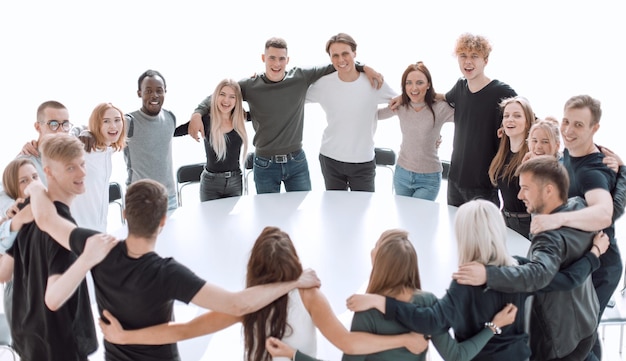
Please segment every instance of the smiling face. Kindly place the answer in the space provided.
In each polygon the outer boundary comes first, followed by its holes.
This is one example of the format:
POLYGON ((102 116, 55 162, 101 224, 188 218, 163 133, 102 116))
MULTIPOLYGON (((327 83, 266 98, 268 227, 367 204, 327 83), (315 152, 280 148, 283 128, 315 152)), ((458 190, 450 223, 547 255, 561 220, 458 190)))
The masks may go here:
POLYGON ((282 48, 268 47, 262 57, 262 59, 265 64, 265 72, 266 76, 270 81, 277 82, 281 81, 284 78, 286 70, 285 69, 289 62, 289 58, 287 55, 287 49, 282 48))
POLYGON ((462 51, 457 54, 457 58, 460 69, 463 75, 468 81, 476 79, 484 75, 484 69, 487 64, 488 60, 482 55, 476 52, 471 52, 467 50, 466 51, 462 51))
POLYGON ((350 45, 343 43, 339 42, 335 42, 329 46, 329 55, 333 66, 338 73, 339 77, 343 79, 348 75, 358 73, 356 70, 355 63, 356 52, 353 51, 350 45))
POLYGON ((502 125, 505 132, 508 137, 513 139, 517 138, 522 139, 526 139, 526 124, 528 123, 522 105, 515 101, 506 105, 503 111, 503 116, 502 125))
POLYGON ((559 149, 559 144, 554 141, 554 137, 550 137, 549 131, 544 128, 540 127, 532 129, 529 135, 529 142, 528 140, 529 151, 533 153, 534 156, 543 155, 551 155, 556 156, 559 149))
POLYGON ((412 71, 407 75, 406 80, 404 85, 406 93, 411 101, 411 102, 418 103, 424 102, 425 96, 430 86, 427 78, 425 74, 420 71, 412 71))
POLYGON ((533 174, 529 172, 524 172, 519 175, 519 180, 520 190, 518 193, 518 199, 522 200, 526 207, 528 213, 533 214, 544 214, 546 209, 546 203, 544 200, 545 185, 535 180, 533 174))
POLYGON ((599 122, 592 126, 592 115, 589 108, 584 107, 582 108, 569 108, 565 109, 563 118, 560 129, 564 145, 568 150, 572 156, 582 156, 587 155, 594 146, 593 137, 599 127, 599 122))
POLYGON ((18 177, 19 197, 25 199, 24 190, 32 181, 39 180, 39 175, 35 167, 31 163, 27 163, 22 165, 19 169, 18 173, 18 177))
POLYGON ((231 86, 225 85, 220 90, 218 94, 217 101, 217 107, 219 112, 229 117, 234 108, 236 104, 237 99, 236 92, 231 86))
POLYGON ((123 122, 122 115, 117 109, 113 108, 108 108, 104 113, 100 130, 102 135, 105 139, 104 143, 108 146, 117 141, 122 133, 123 129, 123 122))
POLYGON ((86 174, 84 156, 80 156, 67 161, 63 161, 51 159, 47 160, 45 169, 47 178, 49 184, 53 183, 56 184, 58 191, 65 196, 75 196, 85 192, 85 187, 84 182, 86 174))
POLYGON ((163 79, 158 76, 145 77, 141 84, 141 89, 137 93, 140 98, 142 98, 142 106, 141 110, 146 114, 150 116, 155 116, 159 114, 161 110, 165 97, 166 91, 163 79))

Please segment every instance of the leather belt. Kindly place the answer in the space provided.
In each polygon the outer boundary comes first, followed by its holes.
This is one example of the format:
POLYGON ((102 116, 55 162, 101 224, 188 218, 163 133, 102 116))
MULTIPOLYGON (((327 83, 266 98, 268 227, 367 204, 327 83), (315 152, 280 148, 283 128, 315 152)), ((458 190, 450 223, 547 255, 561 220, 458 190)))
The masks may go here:
POLYGON ((239 170, 235 171, 231 171, 216 173, 205 170, 205 171, 208 176, 225 178, 229 178, 235 176, 241 175, 241 171, 239 170))

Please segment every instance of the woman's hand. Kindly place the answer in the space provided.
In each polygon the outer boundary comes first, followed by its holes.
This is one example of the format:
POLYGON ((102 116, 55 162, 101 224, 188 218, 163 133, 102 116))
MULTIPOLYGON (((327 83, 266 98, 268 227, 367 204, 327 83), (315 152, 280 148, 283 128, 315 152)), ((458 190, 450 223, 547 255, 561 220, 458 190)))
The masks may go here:
POLYGON ((518 308, 510 303, 506 305, 505 304, 504 308, 495 315, 492 321, 495 325, 501 328, 508 325, 512 324, 515 320, 518 308))
POLYGON ((266 341, 266 349, 269 354, 273 357, 284 357, 288 358, 292 360, 296 352, 296 350, 288 345, 277 338, 273 337, 269 337, 266 341))
POLYGON ((354 294, 348 298, 346 304, 348 309, 355 312, 363 311, 374 308, 378 309, 380 312, 385 313, 386 305, 385 306, 386 301, 384 296, 373 294, 354 294))

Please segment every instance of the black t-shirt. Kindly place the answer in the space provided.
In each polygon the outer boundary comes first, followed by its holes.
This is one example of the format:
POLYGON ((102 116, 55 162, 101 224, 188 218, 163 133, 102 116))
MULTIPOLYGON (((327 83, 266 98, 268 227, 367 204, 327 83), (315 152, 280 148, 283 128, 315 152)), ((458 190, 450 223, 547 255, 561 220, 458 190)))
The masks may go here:
MULTIPOLYGON (((600 152, 592 153, 582 157, 572 157, 566 148, 563 155, 563 164, 568 172, 570 182, 569 197, 578 196, 584 198, 586 192, 596 189, 603 189, 611 193, 616 184, 616 173, 611 170, 602 162, 604 154, 600 152)), ((615 235, 614 222, 608 228, 604 229, 612 244, 616 244, 615 235)))
MULTIPOLYGON (((509 178, 508 176, 503 176, 504 169, 500 173, 500 175, 497 180, 498 186, 502 196, 504 208, 508 211, 518 213, 527 213, 526 207, 522 201, 518 197, 520 189, 518 177, 513 175, 509 178)), ((506 168, 510 163, 512 158, 517 154, 509 150, 505 163, 506 168)))
MULTIPOLYGON (((49 310, 45 304, 45 293, 49 276, 63 274, 75 260, 76 255, 62 247, 47 234, 41 231, 34 222, 22 226, 13 245, 7 252, 14 258, 13 305, 11 321, 11 330, 14 347, 23 361, 56 360, 63 361, 84 360, 97 349, 98 345, 86 282, 83 280, 74 293, 63 306, 54 312, 49 310)), ((74 222, 68 207, 63 203, 55 202, 58 214, 62 217, 74 222)))
MULTIPOLYGON (((125 240, 115 246, 100 264, 96 265, 91 271, 94 283, 98 308, 100 313, 105 309, 109 310, 120 322, 124 329, 138 329, 159 324, 173 320, 173 304, 175 299, 188 304, 206 282, 172 258, 163 258, 154 252, 148 253, 137 259, 128 256, 125 240)), ((104 341, 106 361, 161 360, 180 360, 176 344, 151 346, 129 345, 115 345, 104 341)), ((87 238, 100 232, 77 228, 70 234, 70 244, 73 251, 80 254, 84 249, 87 238)))
POLYGON ((454 120, 455 128, 449 175, 449 179, 455 182, 460 188, 475 189, 493 189, 492 185, 488 175, 488 170, 492 160, 496 154, 500 140, 497 136, 497 131, 500 127, 502 120, 499 104, 502 100, 516 95, 515 91, 508 85, 497 80, 493 80, 478 92, 473 93, 469 90, 466 79, 461 78, 446 95, 446 101, 455 108, 454 120))

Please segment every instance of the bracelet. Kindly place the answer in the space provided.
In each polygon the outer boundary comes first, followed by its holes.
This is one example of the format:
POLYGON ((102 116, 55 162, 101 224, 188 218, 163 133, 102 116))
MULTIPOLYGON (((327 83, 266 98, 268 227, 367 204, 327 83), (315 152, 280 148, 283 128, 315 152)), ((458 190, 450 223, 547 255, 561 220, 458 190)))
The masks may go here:
POLYGON ((594 245, 593 243, 592 248, 595 247, 598 251, 599 254, 598 257, 602 255, 602 251, 600 250, 599 245, 598 247, 595 243, 594 245))
POLYGON ((502 332, 501 328, 497 326, 492 322, 485 322, 485 325, 484 323, 485 328, 490 328, 493 332, 496 335, 500 335, 502 332))

